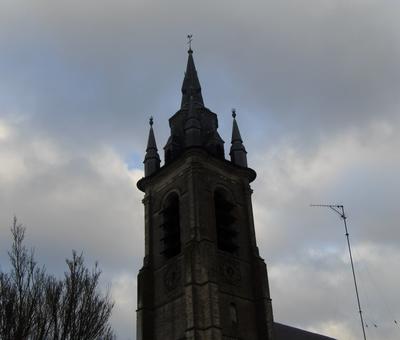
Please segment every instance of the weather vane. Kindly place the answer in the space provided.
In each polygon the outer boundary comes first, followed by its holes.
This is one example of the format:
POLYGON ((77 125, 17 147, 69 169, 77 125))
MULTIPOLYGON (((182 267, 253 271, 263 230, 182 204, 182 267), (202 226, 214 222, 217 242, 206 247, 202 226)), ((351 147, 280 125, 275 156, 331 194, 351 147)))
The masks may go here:
POLYGON ((193 38, 193 34, 188 34, 187 37, 188 40, 189 50, 191 50, 191 45, 193 38))

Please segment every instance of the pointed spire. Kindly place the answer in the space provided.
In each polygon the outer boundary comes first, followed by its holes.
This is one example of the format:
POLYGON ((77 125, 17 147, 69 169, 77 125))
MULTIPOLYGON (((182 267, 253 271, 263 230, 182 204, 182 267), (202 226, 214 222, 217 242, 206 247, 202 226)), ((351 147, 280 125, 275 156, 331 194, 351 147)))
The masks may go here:
POLYGON ((193 51, 190 45, 188 52, 188 58, 186 71, 182 86, 182 96, 181 109, 188 107, 191 95, 193 95, 194 102, 199 105, 204 106, 201 90, 201 88, 193 58, 193 51))
POLYGON ((144 162, 145 168, 145 177, 152 175, 155 172, 160 168, 160 158, 158 152, 155 138, 153 128, 153 117, 150 117, 149 123, 150 127, 148 140, 144 162))
MULTIPOLYGON (((189 99, 189 108, 187 118, 185 122, 184 128, 185 134, 185 147, 197 146, 201 145, 201 125, 196 113, 194 109, 194 98, 192 94, 189 99)), ((193 89, 190 89, 190 92, 193 93, 193 89)))
POLYGON ((231 147, 230 150, 231 162, 235 164, 243 167, 247 167, 247 153, 242 140, 236 119, 236 110, 232 108, 232 112, 233 122, 231 147))

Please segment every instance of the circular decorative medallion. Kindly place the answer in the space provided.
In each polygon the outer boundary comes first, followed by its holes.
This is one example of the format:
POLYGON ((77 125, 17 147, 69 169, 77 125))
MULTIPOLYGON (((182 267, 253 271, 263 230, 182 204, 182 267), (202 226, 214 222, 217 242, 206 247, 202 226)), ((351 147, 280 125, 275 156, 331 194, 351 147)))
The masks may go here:
POLYGON ((239 285, 241 280, 240 264, 236 262, 232 261, 224 261, 221 266, 221 273, 223 278, 225 282, 234 285, 239 285))

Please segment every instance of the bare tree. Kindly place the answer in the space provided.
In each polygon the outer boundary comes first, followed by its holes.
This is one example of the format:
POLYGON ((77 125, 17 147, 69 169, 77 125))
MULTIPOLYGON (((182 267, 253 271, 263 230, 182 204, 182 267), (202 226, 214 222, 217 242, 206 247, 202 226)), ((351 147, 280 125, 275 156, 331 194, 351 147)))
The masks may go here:
POLYGON ((61 286, 54 280, 49 286, 49 297, 51 297, 49 305, 52 310, 52 325, 51 330, 52 338, 57 339, 112 339, 113 335, 112 330, 108 322, 113 307, 108 294, 104 296, 100 294, 98 289, 99 279, 101 273, 97 265, 90 271, 84 266, 84 257, 73 252, 72 259, 67 260, 68 271, 65 274, 64 279, 61 286))
POLYGON ((113 306, 109 294, 104 295, 99 292, 99 280, 101 273, 98 267, 97 263, 91 271, 85 266, 83 255, 78 255, 74 251, 71 259, 66 259, 67 269, 63 278, 59 279, 47 274, 44 267, 39 267, 35 261, 33 250, 28 250, 23 243, 25 235, 25 228, 14 219, 11 230, 13 241, 11 249, 8 253, 11 269, 9 273, 0 272, 0 339, 7 340, 43 339, 66 340, 81 340, 102 339, 106 340, 115 338, 109 322, 113 306))
POLYGON ((38 307, 42 305, 44 301, 43 289, 46 278, 44 269, 38 267, 34 259, 34 254, 33 250, 29 251, 23 244, 25 233, 25 228, 18 223, 15 217, 11 230, 13 241, 11 249, 8 253, 11 267, 10 273, 0 273, 0 307, 0 323, 1 327, 0 331, 1 339, 27 339, 36 329, 38 325, 35 320, 43 319, 42 310, 38 307))

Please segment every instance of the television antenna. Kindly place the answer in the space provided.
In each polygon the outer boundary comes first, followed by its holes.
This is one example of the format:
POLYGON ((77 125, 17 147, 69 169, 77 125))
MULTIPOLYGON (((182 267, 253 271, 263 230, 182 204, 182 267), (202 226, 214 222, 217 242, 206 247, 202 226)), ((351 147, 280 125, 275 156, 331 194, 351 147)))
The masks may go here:
POLYGON ((366 340, 366 335, 363 317, 361 306, 356 277, 353 260, 349 235, 347 224, 347 217, 345 214, 344 205, 320 204, 311 204, 310 207, 320 207, 329 208, 340 216, 343 221, 344 225, 348 248, 351 266, 354 283, 357 302, 360 318, 362 329, 364 340, 366 340))

